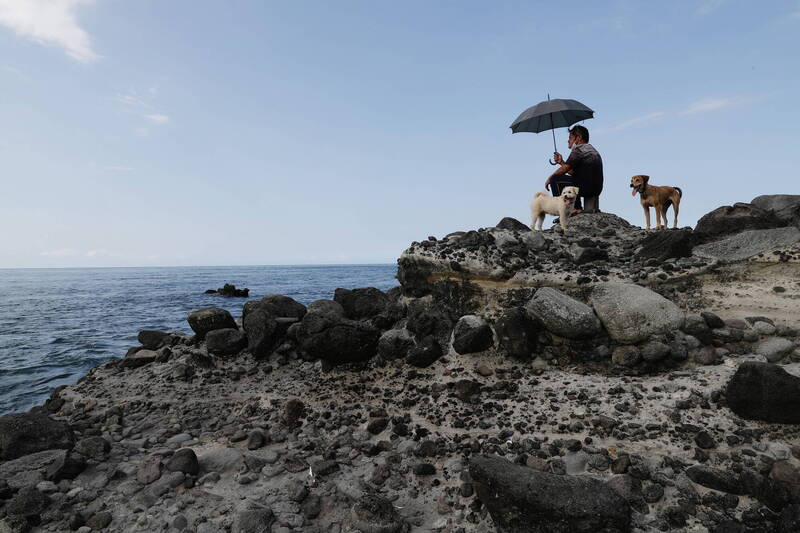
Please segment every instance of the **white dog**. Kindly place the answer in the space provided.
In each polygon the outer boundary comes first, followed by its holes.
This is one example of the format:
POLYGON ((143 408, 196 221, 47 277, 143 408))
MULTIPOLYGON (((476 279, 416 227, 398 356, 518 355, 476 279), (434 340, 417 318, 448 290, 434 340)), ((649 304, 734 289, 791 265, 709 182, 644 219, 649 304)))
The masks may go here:
POLYGON ((532 215, 531 230, 536 230, 535 225, 538 219, 538 230, 541 231, 546 213, 558 217, 562 230, 567 231, 567 218, 572 211, 574 202, 579 192, 579 187, 567 186, 562 191, 561 195, 557 197, 553 197, 543 190, 536 193, 530 206, 532 215))

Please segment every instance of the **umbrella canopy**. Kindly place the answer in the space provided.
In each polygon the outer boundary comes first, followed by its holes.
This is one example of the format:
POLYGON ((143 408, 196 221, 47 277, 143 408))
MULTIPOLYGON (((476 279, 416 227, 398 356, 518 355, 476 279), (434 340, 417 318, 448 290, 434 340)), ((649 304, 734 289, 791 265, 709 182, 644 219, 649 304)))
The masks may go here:
POLYGON ((586 119, 593 118, 594 111, 576 100, 566 99, 552 99, 540 103, 525 110, 510 126, 512 133, 525 132, 531 132, 536 133, 562 127, 567 127, 586 119))

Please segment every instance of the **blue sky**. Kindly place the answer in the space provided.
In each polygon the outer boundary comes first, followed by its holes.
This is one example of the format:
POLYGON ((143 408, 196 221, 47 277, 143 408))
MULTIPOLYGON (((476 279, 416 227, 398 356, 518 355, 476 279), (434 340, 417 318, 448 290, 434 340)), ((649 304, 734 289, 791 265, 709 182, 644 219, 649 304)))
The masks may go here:
MULTIPOLYGON (((553 2, 381 1, 303 2, 146 0, 0 0, 0 228, 0 267, 142 266, 393 262, 411 241, 495 224, 506 215, 529 223, 528 203, 550 173, 551 135, 511 134, 508 126, 520 112, 548 96, 577 99, 596 110, 596 118, 585 123, 605 163, 605 187, 600 206, 642 226, 642 209, 627 187, 632 174, 649 174, 654 184, 680 186, 685 193, 679 222, 685 227, 716 207, 771 193, 799 193, 796 147, 800 110, 800 1, 553 2)), ((567 152, 564 129, 555 134, 563 154, 567 152)))

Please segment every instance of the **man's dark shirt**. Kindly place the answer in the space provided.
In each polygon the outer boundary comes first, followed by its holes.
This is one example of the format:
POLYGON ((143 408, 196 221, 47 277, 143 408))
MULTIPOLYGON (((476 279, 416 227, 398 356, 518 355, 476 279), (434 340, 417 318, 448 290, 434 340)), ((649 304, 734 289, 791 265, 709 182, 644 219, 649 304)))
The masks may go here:
POLYGON ((597 196, 602 192, 603 184, 603 168, 601 156, 592 145, 587 143, 578 145, 573 148, 566 163, 570 168, 569 174, 573 175, 576 185, 580 190, 580 196, 585 197, 597 196))

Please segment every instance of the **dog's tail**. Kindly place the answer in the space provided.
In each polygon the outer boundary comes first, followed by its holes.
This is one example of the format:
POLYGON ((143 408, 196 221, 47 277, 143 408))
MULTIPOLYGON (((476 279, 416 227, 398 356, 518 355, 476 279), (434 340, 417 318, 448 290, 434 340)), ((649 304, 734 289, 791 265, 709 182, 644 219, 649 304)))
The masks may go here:
POLYGON ((678 191, 679 197, 680 198, 682 198, 682 190, 678 187, 673 187, 678 191))
POLYGON ((535 193, 534 198, 538 198, 541 196, 548 196, 548 194, 544 191, 539 191, 535 193))

